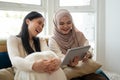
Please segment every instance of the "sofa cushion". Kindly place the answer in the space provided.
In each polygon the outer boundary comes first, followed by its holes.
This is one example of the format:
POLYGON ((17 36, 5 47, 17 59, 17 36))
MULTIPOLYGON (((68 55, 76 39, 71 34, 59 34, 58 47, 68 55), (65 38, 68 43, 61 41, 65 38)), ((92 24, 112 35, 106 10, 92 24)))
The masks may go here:
POLYGON ((14 80, 14 72, 11 66, 10 68, 8 68, 0 69, 0 80, 14 80))
POLYGON ((5 68, 13 66, 12 65, 7 52, 0 52, 0 69, 5 68))
POLYGON ((79 77, 92 73, 96 72, 96 70, 98 70, 102 65, 91 59, 90 59, 86 62, 84 62, 80 61, 78 65, 75 67, 66 67, 63 69, 68 79, 69 80, 72 78, 79 77))

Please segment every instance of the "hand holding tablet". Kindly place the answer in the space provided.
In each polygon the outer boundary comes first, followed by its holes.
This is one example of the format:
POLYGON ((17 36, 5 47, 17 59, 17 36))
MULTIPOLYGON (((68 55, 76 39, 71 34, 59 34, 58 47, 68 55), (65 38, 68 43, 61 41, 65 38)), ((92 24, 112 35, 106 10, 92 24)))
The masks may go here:
POLYGON ((86 46, 79 47, 68 49, 68 50, 64 59, 63 60, 62 64, 60 65, 68 65, 71 59, 72 60, 73 60, 75 56, 79 56, 80 60, 82 60, 86 54, 90 47, 90 45, 86 46))

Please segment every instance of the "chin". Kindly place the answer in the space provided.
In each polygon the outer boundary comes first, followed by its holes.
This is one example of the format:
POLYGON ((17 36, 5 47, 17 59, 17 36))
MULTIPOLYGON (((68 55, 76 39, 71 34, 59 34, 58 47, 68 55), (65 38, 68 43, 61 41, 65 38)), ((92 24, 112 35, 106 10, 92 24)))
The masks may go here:
POLYGON ((71 31, 63 31, 63 34, 67 34, 71 31))
POLYGON ((65 33, 65 35, 69 33, 67 32, 63 32, 64 35, 65 33))

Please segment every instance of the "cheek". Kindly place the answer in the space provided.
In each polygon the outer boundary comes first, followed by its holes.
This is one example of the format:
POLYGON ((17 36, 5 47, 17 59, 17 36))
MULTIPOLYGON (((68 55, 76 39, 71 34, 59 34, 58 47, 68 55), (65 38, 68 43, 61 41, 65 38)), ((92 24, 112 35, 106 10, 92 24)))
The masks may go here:
POLYGON ((62 25, 61 27, 60 25, 58 28, 59 31, 62 31, 63 29, 62 25))
POLYGON ((74 25, 70 24, 67 26, 71 29, 73 26, 74 25))
POLYGON ((28 26, 29 32, 32 34, 36 33, 35 32, 35 26, 33 26, 32 24, 28 26))
POLYGON ((32 25, 28 27, 29 31, 31 31, 31 33, 34 29, 34 27, 32 25))
POLYGON ((31 33, 32 30, 32 26, 28 26, 28 29, 31 33))

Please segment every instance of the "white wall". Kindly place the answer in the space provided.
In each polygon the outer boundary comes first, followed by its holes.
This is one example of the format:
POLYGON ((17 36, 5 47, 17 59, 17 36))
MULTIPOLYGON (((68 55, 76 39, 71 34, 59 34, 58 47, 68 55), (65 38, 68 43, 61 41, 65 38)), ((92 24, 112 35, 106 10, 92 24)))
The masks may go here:
POLYGON ((105 7, 105 19, 106 17, 105 22, 106 22, 105 25, 105 68, 110 71, 116 72, 120 74, 120 0, 106 0, 105 5, 106 9, 105 7))

